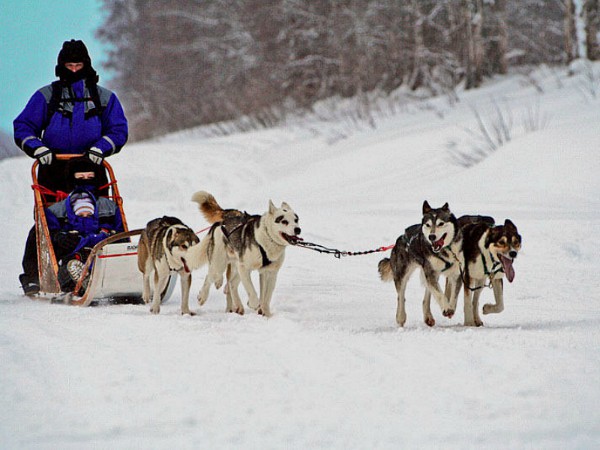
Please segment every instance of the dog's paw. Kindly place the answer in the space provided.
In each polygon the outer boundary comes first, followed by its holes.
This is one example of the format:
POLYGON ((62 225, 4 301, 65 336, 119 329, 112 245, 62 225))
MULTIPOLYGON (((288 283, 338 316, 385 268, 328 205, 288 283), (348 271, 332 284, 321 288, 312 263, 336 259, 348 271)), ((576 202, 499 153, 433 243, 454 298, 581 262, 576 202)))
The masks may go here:
POLYGON ((235 313, 240 315, 244 315, 245 311, 243 307, 243 306, 240 305, 239 307, 234 307, 228 308, 226 312, 229 313, 235 313))
POLYGON ((258 314, 268 318, 269 317, 273 316, 272 315, 269 309, 268 309, 261 306, 257 309, 257 312, 258 314))
POLYGON ((156 308, 154 307, 150 308, 150 312, 153 314, 159 314, 160 312, 160 306, 156 307, 156 308))
POLYGON ((260 305, 258 301, 255 302, 257 303, 252 302, 251 298, 247 303, 247 306, 252 309, 254 310, 258 310, 260 305))
POLYGON ((450 308, 443 311, 443 316, 444 316, 448 318, 452 318, 455 312, 453 309, 450 308))
POLYGON ((485 304, 483 307, 483 314, 488 314, 499 313, 503 311, 503 306, 499 306, 495 304, 485 304))
POLYGON ((186 315, 195 316, 196 314, 196 313, 190 310, 186 310, 188 311, 182 311, 181 313, 182 315, 186 315))
POLYGON ((435 319, 431 316, 427 317, 425 317, 424 321, 426 325, 430 326, 428 327, 433 327, 435 324, 435 319))
POLYGON ((199 305, 202 306, 206 303, 207 299, 208 298, 204 298, 199 295, 198 294, 197 300, 199 305))
POLYGON ((404 315, 397 315, 396 317, 396 321, 399 326, 402 327, 405 325, 406 319, 406 314, 402 314, 404 315))

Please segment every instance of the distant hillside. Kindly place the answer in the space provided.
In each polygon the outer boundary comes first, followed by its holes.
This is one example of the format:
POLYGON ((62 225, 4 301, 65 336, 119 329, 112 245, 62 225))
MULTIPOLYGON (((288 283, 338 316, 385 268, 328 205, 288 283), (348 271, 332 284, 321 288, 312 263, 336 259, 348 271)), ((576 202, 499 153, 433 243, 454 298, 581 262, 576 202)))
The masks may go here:
POLYGON ((0 160, 9 157, 17 156, 23 154, 15 144, 12 136, 0 129, 0 160))

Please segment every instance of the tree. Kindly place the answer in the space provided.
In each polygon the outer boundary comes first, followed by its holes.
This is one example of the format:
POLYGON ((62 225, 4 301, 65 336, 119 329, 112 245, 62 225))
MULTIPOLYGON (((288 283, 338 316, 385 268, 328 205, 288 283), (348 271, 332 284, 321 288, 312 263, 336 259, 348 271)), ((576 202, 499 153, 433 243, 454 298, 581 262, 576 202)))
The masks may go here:
POLYGON ((565 0, 565 17, 564 21, 565 37, 565 46, 566 60, 567 64, 571 63, 575 59, 579 57, 575 15, 576 15, 575 5, 573 0, 565 0))
POLYGON ((464 63, 466 74, 466 78, 465 85, 466 89, 474 88, 479 86, 483 79, 483 64, 484 50, 482 34, 483 22, 483 7, 482 0, 463 0, 462 9, 465 27, 465 43, 466 51, 464 63))
POLYGON ((585 26, 586 57, 592 61, 600 60, 600 46, 598 40, 598 34, 600 31, 600 0, 585 0, 583 7, 583 11, 585 26))

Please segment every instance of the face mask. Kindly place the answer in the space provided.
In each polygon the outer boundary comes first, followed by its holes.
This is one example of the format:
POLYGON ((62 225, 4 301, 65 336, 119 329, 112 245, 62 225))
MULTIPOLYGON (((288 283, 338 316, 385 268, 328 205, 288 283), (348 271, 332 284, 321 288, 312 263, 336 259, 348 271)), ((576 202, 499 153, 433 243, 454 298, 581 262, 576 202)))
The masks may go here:
POLYGON ((79 179, 75 178, 73 183, 75 188, 84 189, 89 191, 93 193, 95 193, 98 188, 98 184, 96 179, 95 178, 91 179, 79 179))

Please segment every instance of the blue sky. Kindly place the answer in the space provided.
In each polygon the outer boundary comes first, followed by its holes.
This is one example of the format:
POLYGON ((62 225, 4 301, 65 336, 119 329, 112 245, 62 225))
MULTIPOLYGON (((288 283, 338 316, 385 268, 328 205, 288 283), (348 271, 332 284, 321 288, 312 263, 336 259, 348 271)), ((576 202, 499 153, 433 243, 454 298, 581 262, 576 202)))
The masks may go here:
POLYGON ((21 111, 32 94, 41 87, 55 80, 54 70, 58 53, 64 41, 74 38, 83 40, 88 48, 95 68, 99 73, 101 81, 106 81, 109 74, 101 66, 101 62, 105 60, 106 47, 94 37, 94 32, 105 21, 100 0, 19 0, 17 1, 3 1, 0 11, 0 128, 12 135, 12 121, 21 111))

